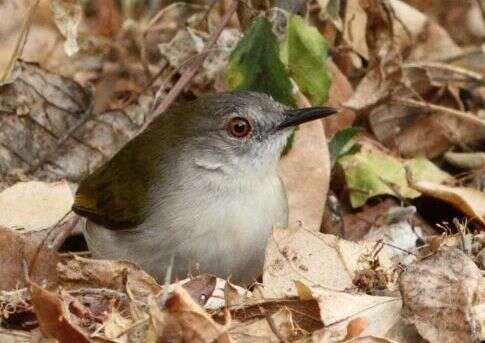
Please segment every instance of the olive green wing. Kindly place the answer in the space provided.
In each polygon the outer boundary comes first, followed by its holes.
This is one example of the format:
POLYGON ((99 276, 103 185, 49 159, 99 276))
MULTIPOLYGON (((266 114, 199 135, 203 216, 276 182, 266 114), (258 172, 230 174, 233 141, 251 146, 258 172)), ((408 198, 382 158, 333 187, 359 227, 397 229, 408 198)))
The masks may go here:
POLYGON ((150 165, 146 155, 138 152, 136 141, 140 139, 135 139, 116 154, 113 159, 82 181, 76 193, 73 208, 74 212, 110 229, 126 229, 140 224, 146 217, 145 209, 147 202, 150 174, 150 165))

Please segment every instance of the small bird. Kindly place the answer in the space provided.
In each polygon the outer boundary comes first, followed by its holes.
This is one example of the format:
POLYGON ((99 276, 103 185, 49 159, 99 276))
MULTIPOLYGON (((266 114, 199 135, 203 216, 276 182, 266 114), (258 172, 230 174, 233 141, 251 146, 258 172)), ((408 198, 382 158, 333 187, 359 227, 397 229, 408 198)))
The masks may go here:
POLYGON ((284 187, 277 173, 277 163, 289 136, 296 125, 330 115, 336 112, 333 108, 321 107, 290 109, 264 94, 244 91, 221 93, 203 96, 192 102, 175 105, 152 122, 148 128, 128 143, 108 162, 82 181, 76 193, 73 212, 88 219, 83 231, 89 248, 94 258, 123 259, 136 263, 161 282, 172 263, 172 279, 183 279, 191 272, 210 273, 243 285, 251 284, 262 273, 268 236, 273 226, 286 227, 288 223, 288 205, 284 187))

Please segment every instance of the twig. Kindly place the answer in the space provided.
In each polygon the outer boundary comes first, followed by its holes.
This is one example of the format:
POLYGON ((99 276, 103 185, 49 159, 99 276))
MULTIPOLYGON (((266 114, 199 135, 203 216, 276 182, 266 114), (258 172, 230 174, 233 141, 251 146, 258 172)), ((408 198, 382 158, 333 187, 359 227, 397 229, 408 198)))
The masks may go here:
POLYGON ((443 58, 439 60, 444 63, 449 63, 466 58, 469 56, 477 54, 482 54, 482 50, 481 47, 476 47, 472 46, 470 47, 465 47, 459 52, 449 56, 443 58))
POLYGON ((114 338, 117 339, 128 333, 137 327, 148 322, 149 321, 149 317, 148 316, 145 318, 143 318, 137 321, 132 324, 127 328, 119 332, 114 338))
POLYGON ((160 308, 164 308, 166 302, 169 296, 169 290, 172 277, 172 273, 174 262, 174 255, 172 254, 170 261, 170 263, 166 271, 165 280, 163 288, 163 292, 158 304, 160 308))
POLYGON ((38 4, 40 0, 34 0, 34 1, 29 8, 27 15, 24 21, 20 32, 13 52, 1 78, 0 79, 0 85, 7 81, 15 65, 15 63, 22 52, 29 32, 33 16, 37 8, 38 4))
POLYGON ((399 103, 410 106, 427 109, 429 111, 435 111, 444 113, 452 115, 458 118, 471 123, 476 124, 485 128, 485 120, 480 119, 478 116, 470 114, 469 113, 442 106, 424 102, 402 97, 393 97, 392 100, 399 103))
MULTIPOLYGON (((424 62, 416 62, 403 64, 403 68, 416 68, 414 67, 423 68, 429 68, 442 70, 446 72, 450 72, 461 75, 465 78, 470 79, 478 83, 485 83, 485 77, 480 73, 469 70, 465 68, 453 65, 443 63, 435 62, 424 62)), ((463 80, 459 79, 456 81, 467 81, 463 80)))
POLYGON ((65 241, 70 235, 73 231, 79 222, 81 217, 75 214, 73 218, 70 220, 64 223, 60 229, 60 231, 49 246, 47 247, 54 251, 58 251, 61 247, 65 241))
POLYGON ((264 315, 267 322, 270 328, 275 335, 279 340, 281 342, 288 342, 288 340, 284 338, 280 332, 278 330, 272 317, 271 318, 271 314, 265 310, 262 306, 259 306, 259 308, 260 312, 264 315))
POLYGON ((178 96, 194 76, 205 60, 209 52, 216 43, 223 30, 239 6, 240 0, 233 0, 232 4, 222 19, 219 26, 211 36, 208 43, 203 50, 194 60, 193 64, 187 68, 180 78, 160 104, 155 110, 147 116, 143 129, 144 129, 149 125, 152 120, 169 108, 171 104, 175 101, 178 96))

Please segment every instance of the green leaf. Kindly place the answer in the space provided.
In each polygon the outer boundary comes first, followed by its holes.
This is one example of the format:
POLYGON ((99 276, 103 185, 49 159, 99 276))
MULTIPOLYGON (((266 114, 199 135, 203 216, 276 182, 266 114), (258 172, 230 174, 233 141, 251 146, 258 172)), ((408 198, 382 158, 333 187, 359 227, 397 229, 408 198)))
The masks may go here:
POLYGON ((266 18, 262 16, 256 18, 247 30, 231 54, 226 72, 226 79, 230 87, 234 90, 248 90, 262 92, 272 96, 276 100, 289 106, 295 107, 296 103, 292 95, 292 85, 284 65, 280 59, 277 37, 273 32, 271 22, 266 18))
POLYGON ((406 198, 416 198, 421 194, 410 186, 407 179, 406 170, 409 170, 414 181, 429 181, 440 183, 446 180, 450 179, 450 175, 441 170, 430 161, 425 158, 420 158, 404 160, 391 156, 380 150, 374 149, 369 150, 368 148, 358 153, 340 158, 338 162, 342 167, 345 177, 347 186, 349 190, 351 206, 355 208, 364 205, 368 199, 374 196, 386 194, 402 196, 406 198))
POLYGON ((304 95, 308 98, 312 105, 322 105, 327 100, 331 81, 328 72, 326 64, 328 45, 325 39, 315 27, 308 25, 300 16, 291 16, 288 23, 287 34, 281 50, 282 59, 289 69, 290 75, 295 81, 304 95))
POLYGON ((350 144, 352 138, 362 131, 362 129, 358 127, 352 127, 338 131, 330 141, 328 145, 329 150, 330 154, 331 166, 333 167, 338 159, 346 155, 356 153, 360 151, 360 144, 350 144))

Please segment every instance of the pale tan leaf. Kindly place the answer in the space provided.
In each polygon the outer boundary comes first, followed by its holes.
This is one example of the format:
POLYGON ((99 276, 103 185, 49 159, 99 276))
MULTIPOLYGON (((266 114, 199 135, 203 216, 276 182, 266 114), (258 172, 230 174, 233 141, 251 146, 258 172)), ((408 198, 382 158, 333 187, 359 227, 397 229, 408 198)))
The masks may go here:
POLYGON ((314 298, 317 300, 320 308, 320 315, 326 327, 314 334, 323 336, 330 331, 330 336, 336 337, 349 338, 359 336, 378 336, 385 337, 386 333, 400 320, 401 306, 401 299, 394 297, 373 296, 362 294, 354 294, 324 290, 319 288, 312 288, 314 298))
POLYGON ((274 229, 268 241, 263 279, 265 295, 269 297, 281 297, 298 294, 294 281, 299 281, 308 286, 316 286, 336 290, 342 290, 353 287, 352 281, 356 270, 358 269, 361 255, 368 251, 369 247, 341 239, 335 236, 321 233, 299 227, 301 228, 274 229))
POLYGON ((485 225, 485 193, 475 189, 466 187, 455 187, 438 184, 426 181, 414 182, 413 187, 424 194, 444 201, 452 205, 457 208, 465 214, 470 217, 471 220, 476 220, 485 225))
POLYGON ((289 225, 294 226, 301 222, 307 227, 318 232, 321 226, 327 193, 329 188, 330 166, 329 153, 324 130, 323 121, 318 120, 303 124, 295 132, 294 140, 290 150, 280 161, 278 169, 287 193, 289 208, 289 225))
POLYGON ((0 225, 10 228, 25 231, 34 231, 46 229, 58 223, 71 209, 73 202, 73 196, 71 191, 67 182, 46 183, 35 181, 18 183, 0 193, 0 225))

